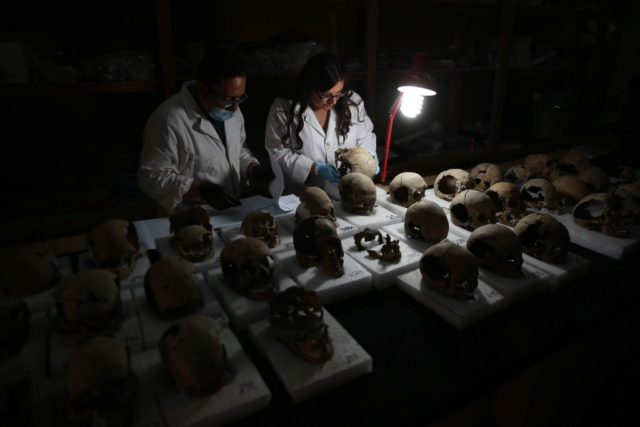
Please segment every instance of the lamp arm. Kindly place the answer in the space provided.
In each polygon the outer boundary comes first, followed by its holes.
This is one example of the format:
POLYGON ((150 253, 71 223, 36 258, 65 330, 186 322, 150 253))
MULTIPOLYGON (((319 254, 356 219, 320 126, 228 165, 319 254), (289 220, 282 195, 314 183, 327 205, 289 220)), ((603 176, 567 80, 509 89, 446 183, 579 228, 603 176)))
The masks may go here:
POLYGON ((381 183, 386 184, 388 161, 393 123, 396 115, 400 107, 403 95, 403 93, 400 93, 392 107, 389 114, 389 119, 387 129, 385 144, 385 155, 380 179, 381 183))

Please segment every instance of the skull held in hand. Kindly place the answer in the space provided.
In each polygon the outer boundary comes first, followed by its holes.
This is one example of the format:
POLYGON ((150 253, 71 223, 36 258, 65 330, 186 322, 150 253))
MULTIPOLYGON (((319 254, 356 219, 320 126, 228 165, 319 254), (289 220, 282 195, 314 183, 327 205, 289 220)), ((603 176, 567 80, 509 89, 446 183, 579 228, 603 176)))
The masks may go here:
POLYGON ((335 151, 335 161, 338 170, 342 176, 355 172, 361 173, 366 175, 370 178, 373 178, 376 172, 377 166, 377 161, 367 150, 359 147, 352 148, 340 149, 335 151))

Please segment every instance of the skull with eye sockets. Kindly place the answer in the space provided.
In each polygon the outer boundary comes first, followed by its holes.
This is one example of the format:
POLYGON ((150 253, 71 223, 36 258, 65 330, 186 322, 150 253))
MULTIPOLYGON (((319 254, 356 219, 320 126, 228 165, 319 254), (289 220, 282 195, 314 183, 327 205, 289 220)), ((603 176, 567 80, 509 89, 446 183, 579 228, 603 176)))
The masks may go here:
POLYGON ((472 181, 474 190, 485 191, 494 184, 502 180, 503 178, 501 171, 497 165, 489 163, 480 163, 472 168, 470 172, 470 177, 472 181))
POLYGON ((423 240, 428 243, 435 243, 439 242, 447 237, 449 229, 449 222, 443 208, 432 201, 423 200, 411 205, 407 210, 405 215, 404 224, 405 234, 411 238, 423 240))
POLYGON ((241 224, 241 233, 247 237, 253 237, 263 241, 271 248, 275 248, 280 243, 278 232, 278 228, 276 220, 271 213, 264 210, 250 212, 243 220, 241 224))
POLYGON ((540 213, 534 213, 526 216, 519 221, 514 228, 514 231, 518 237, 523 247, 523 251, 528 254, 543 261, 551 263, 561 263, 565 261, 568 250, 570 239, 567 228, 559 222, 551 215, 540 213))
POLYGON ((493 203, 490 197, 484 193, 477 190, 469 189, 471 190, 465 190, 458 194, 452 201, 450 207, 450 215, 451 219, 454 224, 469 230, 475 229, 483 225, 497 222, 496 215, 496 211, 493 203))
POLYGON ((185 227, 192 225, 201 225, 211 232, 212 228, 209 216, 207 212, 202 206, 195 205, 173 213, 169 218, 170 226, 170 233, 175 233, 185 227))
POLYGON ((492 201, 496 211, 496 217, 499 222, 513 227, 523 215, 524 209, 524 204, 521 199, 520 191, 516 185, 508 182, 497 182, 485 191, 492 201))
POLYGON ((198 282, 198 278, 193 264, 186 259, 178 256, 168 256, 160 259, 152 264, 145 274, 144 283, 145 295, 150 307, 160 317, 164 319, 175 318, 193 312, 204 305, 204 303, 198 282))
POLYGON ((624 223, 632 224, 640 222, 640 182, 637 181, 632 183, 618 185, 611 193, 615 196, 619 197, 622 201, 622 216, 624 223))
POLYGON ((579 201, 585 197, 590 193, 589 189, 585 183, 576 176, 567 175, 565 176, 561 176, 555 179, 552 183, 560 199, 560 203, 563 208, 572 207, 579 201))
POLYGON ((269 247, 261 240, 250 237, 244 237, 232 241, 223 249, 220 260, 223 274, 225 279, 231 288, 239 294, 251 300, 262 301, 266 300, 278 290, 278 284, 275 274, 275 262, 269 251, 269 247))
POLYGON ((341 178, 339 185, 339 192, 341 199, 341 206, 347 212, 362 215, 368 215, 373 211, 376 201, 376 187, 370 177, 360 173, 350 173, 341 178))
POLYGON ((542 178, 535 178, 526 182, 521 188, 521 197, 525 205, 530 208, 538 210, 542 209, 546 209, 550 211, 558 211, 560 204, 560 197, 557 191, 551 182, 542 178))
POLYGON ((323 319, 323 308, 319 298, 315 291, 296 286, 292 286, 279 293, 269 301, 269 321, 275 336, 280 341, 291 351, 303 360, 313 363, 323 363, 332 358, 333 354, 333 346, 328 333, 328 327, 323 319))
POLYGON ((537 177, 544 178, 548 180, 554 179, 560 175, 560 172, 556 162, 548 154, 530 154, 525 157, 525 167, 530 170, 532 174, 532 178, 537 177))
POLYGON ((444 200, 450 201, 457 195, 464 190, 474 188, 473 182, 468 171, 461 169, 450 169, 442 172, 437 176, 434 185, 434 192, 436 196, 444 200))
POLYGON ((610 182, 608 174, 602 169, 597 167, 589 167, 579 172, 578 178, 584 182, 589 189, 589 193, 600 192, 606 192, 609 190, 610 182))
POLYGON ((423 199, 427 185, 423 177, 417 173, 411 172, 403 172, 394 177, 389 186, 389 193, 392 201, 402 206, 407 207, 423 199))
POLYGON ((300 195, 300 203, 296 209, 295 218, 296 223, 311 216, 325 216, 330 218, 335 225, 337 221, 333 202, 324 190, 318 187, 306 187, 300 195))
POLYGON ((335 151, 335 161, 338 170, 342 176, 355 172, 361 173, 366 175, 370 178, 374 178, 377 167, 377 161, 367 150, 359 147, 354 147, 352 148, 339 149, 335 151))
POLYGON ((420 261, 419 268, 425 285, 443 294, 453 298, 466 300, 474 298, 473 293, 478 285, 478 261, 468 250, 447 240, 444 240, 432 246, 425 251, 420 261))
POLYGON ((590 162, 583 152, 576 150, 570 150, 561 156, 557 163, 561 174, 566 175, 578 175, 582 171, 586 169, 590 166, 590 162))
POLYGON ((504 175, 505 182, 506 181, 517 185, 521 185, 528 180, 532 178, 532 172, 523 164, 515 164, 507 169, 504 175))
POLYGON ((133 223, 126 220, 112 219, 100 223, 92 228, 86 235, 87 239, 88 252, 89 258, 95 267, 107 269, 114 272, 122 280, 126 279, 130 274, 134 267, 137 259, 141 256, 139 242, 137 232, 133 223))
POLYGON ((305 269, 316 266, 325 273, 334 277, 338 277, 344 274, 343 260, 344 254, 340 239, 337 234, 336 229, 331 220, 325 217, 313 216, 303 220, 296 225, 293 235, 294 245, 297 259, 300 266, 305 269))
POLYGON ((480 261, 481 265, 499 275, 511 278, 523 278, 522 268, 523 260, 522 254, 523 250, 517 235, 509 228, 503 225, 497 224, 487 224, 476 229, 472 232, 467 242, 467 249, 480 261))
POLYGON ((212 232, 202 225, 189 225, 182 228, 172 235, 171 240, 171 245, 179 255, 192 262, 201 262, 214 256, 213 240, 213 236, 212 232))
POLYGON ((615 237, 628 237, 629 231, 624 227, 623 204, 623 200, 619 197, 612 194, 604 193, 594 193, 587 196, 575 205, 572 212, 574 222, 582 227, 608 235, 615 237))

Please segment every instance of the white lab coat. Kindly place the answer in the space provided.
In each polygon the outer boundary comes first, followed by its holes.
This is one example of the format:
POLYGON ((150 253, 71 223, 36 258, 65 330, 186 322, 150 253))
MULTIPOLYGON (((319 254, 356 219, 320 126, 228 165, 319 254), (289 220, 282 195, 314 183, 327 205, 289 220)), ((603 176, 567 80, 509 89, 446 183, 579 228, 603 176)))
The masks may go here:
MULTIPOLYGON (((376 151, 376 136, 373 131, 373 125, 367 114, 362 100, 359 95, 354 92, 350 99, 358 105, 350 107, 351 111, 351 125, 345 138, 338 138, 337 129, 337 115, 334 108, 330 112, 326 134, 310 106, 302 114, 304 124, 300 133, 300 138, 303 142, 302 148, 295 149, 298 138, 296 132, 297 122, 294 123, 290 132, 287 128, 288 118, 291 102, 283 98, 276 98, 272 104, 267 121, 265 135, 265 147, 268 153, 273 156, 282 170, 284 177, 288 180, 289 187, 302 188, 314 162, 323 162, 335 166, 335 151, 340 148, 346 148, 361 147, 367 149, 377 160, 376 151), (284 147, 282 137, 289 131, 289 139, 287 143, 293 147, 284 147)), ((327 189, 327 185, 321 177, 317 177, 317 181, 308 184, 327 189)))
POLYGON ((224 121, 227 150, 222 142, 211 122, 198 105, 188 88, 196 82, 191 81, 184 83, 180 92, 167 99, 150 116, 144 129, 142 154, 137 176, 140 189, 154 199, 168 212, 172 212, 182 201, 183 196, 189 189, 194 179, 210 181, 222 185, 231 193, 241 197, 241 183, 247 179, 247 168, 250 163, 257 160, 247 147, 243 116, 239 108, 230 119, 224 121))

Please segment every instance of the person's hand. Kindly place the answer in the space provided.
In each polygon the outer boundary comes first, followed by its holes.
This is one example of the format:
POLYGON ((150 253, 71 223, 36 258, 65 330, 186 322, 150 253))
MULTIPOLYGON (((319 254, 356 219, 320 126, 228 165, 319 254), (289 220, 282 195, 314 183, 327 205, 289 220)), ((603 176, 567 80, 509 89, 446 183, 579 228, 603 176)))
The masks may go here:
POLYGON ((335 167, 329 164, 321 162, 316 162, 316 174, 322 177, 326 180, 333 183, 339 183, 341 178, 340 174, 335 167))
POLYGON ((233 195, 226 191, 226 189, 221 185, 206 181, 200 183, 200 198, 205 201, 214 208, 218 210, 221 210, 240 205, 241 204, 240 200, 233 195))
POLYGON ((270 165, 264 165, 260 163, 251 169, 250 176, 250 181, 270 181, 274 179, 275 175, 269 166, 270 165))

